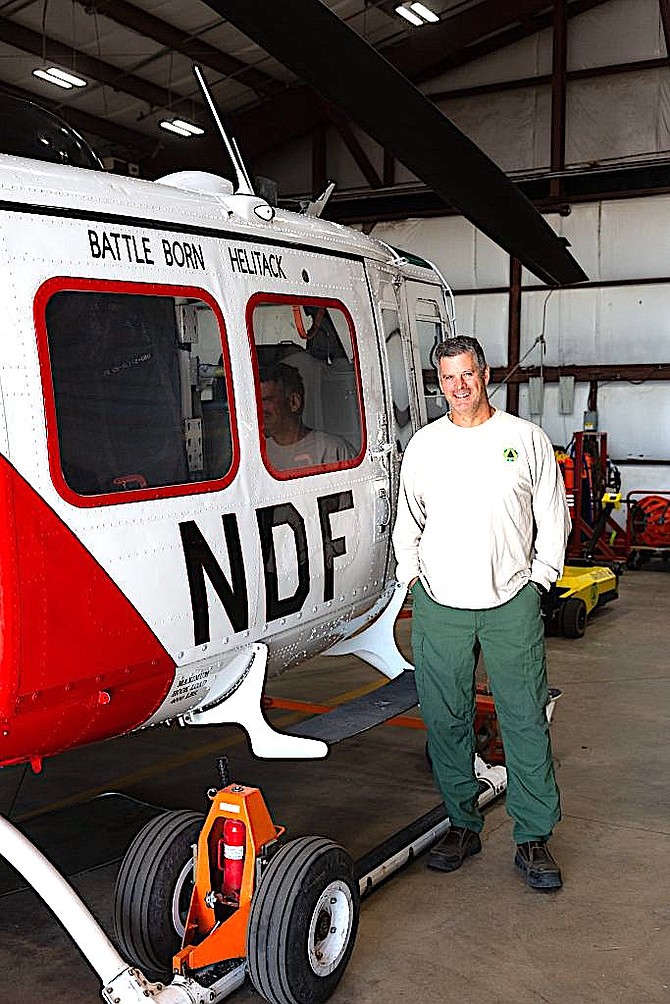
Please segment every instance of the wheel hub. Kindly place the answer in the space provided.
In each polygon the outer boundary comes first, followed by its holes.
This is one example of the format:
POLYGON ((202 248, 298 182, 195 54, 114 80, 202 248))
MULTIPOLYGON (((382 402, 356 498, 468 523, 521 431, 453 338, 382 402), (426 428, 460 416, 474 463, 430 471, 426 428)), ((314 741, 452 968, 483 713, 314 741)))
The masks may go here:
POLYGON ((171 912, 174 929, 180 939, 184 937, 186 919, 190 902, 193 885, 193 861, 188 861, 183 867, 176 881, 172 897, 171 912))
POLYGON ((308 934, 308 957, 311 968, 317 976, 324 977, 330 974, 338 965, 348 945, 353 923, 353 903, 350 890, 344 882, 337 880, 330 883, 323 891, 313 911, 308 934))

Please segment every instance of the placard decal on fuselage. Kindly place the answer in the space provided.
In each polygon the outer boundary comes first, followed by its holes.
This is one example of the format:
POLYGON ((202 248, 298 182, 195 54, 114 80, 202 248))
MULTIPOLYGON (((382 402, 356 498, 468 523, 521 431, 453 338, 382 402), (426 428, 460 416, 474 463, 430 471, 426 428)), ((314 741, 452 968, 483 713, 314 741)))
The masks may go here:
MULTIPOLYGON (((195 521, 189 520, 179 524, 191 599, 195 644, 200 645, 210 641, 210 617, 205 575, 221 602, 234 631, 243 631, 249 627, 249 611, 247 581, 237 519, 234 512, 222 515, 222 520, 232 580, 228 579, 195 521)), ((298 612, 303 606, 310 591, 310 562, 305 520, 292 502, 283 502, 256 509, 256 518, 263 561, 265 593, 265 617, 268 622, 298 612), (280 574, 273 530, 286 525, 293 535, 297 585, 292 595, 280 599, 279 583, 280 574)), ((324 602, 334 598, 334 560, 347 554, 346 537, 333 537, 330 519, 332 514, 354 509, 352 491, 346 490, 318 497, 316 501, 319 513, 324 573, 324 602)))
POLYGON ((203 670, 192 671, 179 680, 179 684, 170 697, 169 704, 172 705, 178 704, 199 693, 203 686, 208 682, 210 675, 209 669, 201 669, 203 670))

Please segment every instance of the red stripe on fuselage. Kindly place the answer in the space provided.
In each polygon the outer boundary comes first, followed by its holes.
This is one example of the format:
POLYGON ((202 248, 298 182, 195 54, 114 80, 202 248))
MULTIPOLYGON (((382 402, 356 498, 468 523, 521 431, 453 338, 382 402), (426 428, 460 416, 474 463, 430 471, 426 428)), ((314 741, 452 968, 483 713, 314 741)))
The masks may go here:
POLYGON ((174 662, 127 598, 66 525, 4 458, 0 458, 0 619, 2 643, 0 654, 0 765, 41 757, 132 730, 147 720, 164 700, 174 677, 174 662))

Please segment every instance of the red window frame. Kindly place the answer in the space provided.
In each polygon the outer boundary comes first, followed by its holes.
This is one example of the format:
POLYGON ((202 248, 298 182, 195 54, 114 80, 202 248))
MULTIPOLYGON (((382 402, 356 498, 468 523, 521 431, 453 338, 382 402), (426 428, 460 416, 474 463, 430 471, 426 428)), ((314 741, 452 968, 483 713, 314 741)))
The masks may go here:
POLYGON ((281 481, 291 481, 299 478, 353 468, 361 464, 367 450, 367 429, 360 374, 360 365, 355 327, 350 312, 339 299, 314 296, 264 293, 253 294, 247 304, 246 320, 254 377, 260 452, 265 467, 272 477, 281 481), (253 326, 253 312, 260 304, 278 304, 296 306, 302 305, 329 308, 340 311, 346 319, 352 346, 356 393, 361 432, 361 445, 358 453, 351 459, 330 464, 280 470, 273 467, 268 459, 263 432, 263 414, 260 390, 259 368, 253 326))
POLYGON ((233 481, 238 469, 240 455, 235 403, 231 378, 230 358, 225 323, 220 307, 211 294, 200 287, 180 285, 66 277, 60 276, 49 279, 40 286, 34 298, 34 318, 45 410, 49 467, 53 483, 59 495, 67 502, 76 507, 85 508, 189 495, 222 490, 233 481), (54 389, 46 323, 46 308, 49 301, 55 294, 62 292, 123 293, 130 295, 181 297, 200 300, 212 310, 219 326, 227 395, 229 404, 232 458, 230 467, 223 478, 213 480, 90 495, 82 495, 74 491, 66 482, 61 463, 54 389))

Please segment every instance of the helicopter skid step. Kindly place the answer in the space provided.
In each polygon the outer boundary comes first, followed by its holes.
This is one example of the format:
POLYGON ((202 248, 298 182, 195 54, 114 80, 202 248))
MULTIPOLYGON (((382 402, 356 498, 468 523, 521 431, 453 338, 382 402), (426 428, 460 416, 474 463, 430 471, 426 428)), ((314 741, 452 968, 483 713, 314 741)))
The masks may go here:
POLYGON ((329 744, 333 744, 355 736, 387 721, 415 707, 418 702, 414 672, 406 669, 402 674, 371 693, 361 696, 326 713, 318 715, 294 727, 291 733, 301 737, 319 739, 329 744))

